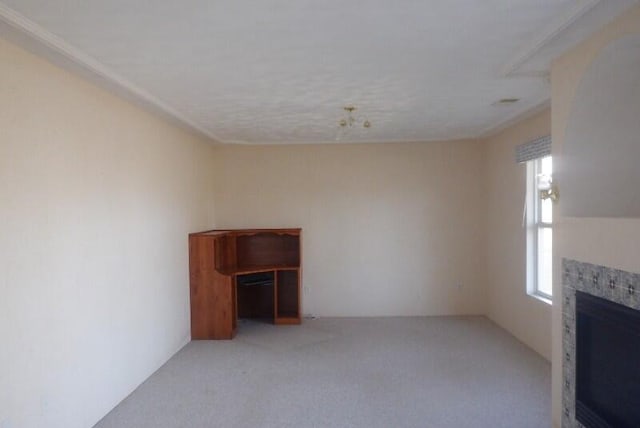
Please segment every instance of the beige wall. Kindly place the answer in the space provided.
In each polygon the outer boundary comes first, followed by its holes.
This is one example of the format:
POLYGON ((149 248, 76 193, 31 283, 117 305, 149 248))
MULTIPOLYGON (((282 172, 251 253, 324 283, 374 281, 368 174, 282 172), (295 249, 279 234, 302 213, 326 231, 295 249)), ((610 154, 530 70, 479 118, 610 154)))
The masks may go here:
MULTIPOLYGON (((142 111, 121 100, 6 43, 0 42, 0 218, 4 231, 0 236, 0 381, 0 426, 86 427, 95 423, 189 339, 187 232, 214 227, 303 227, 304 313, 322 316, 360 316, 486 314, 541 354, 549 358, 549 306, 525 295, 524 273, 525 247, 521 224, 525 168, 513 162, 513 146, 549 132, 548 110, 483 141, 361 145, 213 146, 142 111)), ((638 225, 621 223, 621 234, 638 225)))
POLYGON ((87 428, 97 421, 189 340, 188 272, 187 233, 211 225, 212 147, 207 143, 165 123, 95 87, 7 43, 0 41, 0 260, 0 427, 87 428))
POLYGON ((522 224, 524 203, 526 190, 526 165, 515 163, 515 146, 545 135, 549 135, 551 131, 551 113, 549 109, 509 128, 486 140, 487 196, 487 256, 488 316, 494 321, 549 360, 551 359, 551 306, 547 303, 526 294, 526 231, 522 224))
MULTIPOLYGON (((561 292, 560 262, 563 257, 614 267, 640 273, 640 219, 580 218, 572 218, 555 215, 554 282, 554 295, 559 296, 561 292)), ((562 149, 566 127, 571 110, 571 106, 578 83, 590 64, 601 50, 609 43, 625 35, 640 33, 640 6, 636 6, 567 54, 555 61, 552 67, 552 128, 554 157, 559 160, 558 168, 562 168, 562 149)), ((553 389, 553 427, 560 427, 561 415, 561 395, 562 391, 561 378, 562 355, 561 348, 561 311, 559 305, 554 305, 552 326, 553 336, 552 377, 553 389)), ((558 184, 562 195, 562 183, 558 184)))
POLYGON ((478 140, 440 143, 356 145, 227 146, 216 149, 216 227, 274 227, 299 226, 303 228, 303 280, 306 291, 303 297, 303 313, 323 316, 363 316, 473 314, 485 313, 484 260, 484 231, 485 227, 483 146, 478 140))

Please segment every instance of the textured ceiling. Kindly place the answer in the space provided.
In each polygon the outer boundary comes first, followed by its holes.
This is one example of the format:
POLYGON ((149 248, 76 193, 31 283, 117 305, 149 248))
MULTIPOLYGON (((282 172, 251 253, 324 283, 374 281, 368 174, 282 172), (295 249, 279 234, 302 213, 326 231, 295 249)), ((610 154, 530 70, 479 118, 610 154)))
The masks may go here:
POLYGON ((155 104, 220 142, 271 143, 335 142, 343 105, 357 105, 357 116, 371 120, 372 128, 355 127, 339 141, 418 141, 462 138, 480 136, 547 102, 550 90, 545 74, 549 60, 562 46, 562 40, 582 20, 591 19, 593 28, 609 15, 594 16, 597 7, 612 14, 632 1, 557 0, 375 1, 245 0, 228 1, 194 0, 170 1, 92 0, 3 0, 1 14, 16 27, 29 28, 31 35, 63 48, 72 61, 98 64, 104 78, 109 78, 126 87, 135 88, 147 104, 155 104), (520 98, 518 104, 492 105, 501 98, 520 98))

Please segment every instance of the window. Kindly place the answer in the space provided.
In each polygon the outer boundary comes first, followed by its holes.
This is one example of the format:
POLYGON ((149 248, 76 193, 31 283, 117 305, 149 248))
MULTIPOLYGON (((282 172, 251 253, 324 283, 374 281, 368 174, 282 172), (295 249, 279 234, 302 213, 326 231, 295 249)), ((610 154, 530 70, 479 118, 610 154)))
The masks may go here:
POLYGON ((541 298, 550 302, 552 295, 552 219, 553 202, 551 198, 541 199, 541 190, 546 190, 550 188, 552 179, 552 156, 548 156, 527 162, 527 288, 527 292, 531 295, 541 298))

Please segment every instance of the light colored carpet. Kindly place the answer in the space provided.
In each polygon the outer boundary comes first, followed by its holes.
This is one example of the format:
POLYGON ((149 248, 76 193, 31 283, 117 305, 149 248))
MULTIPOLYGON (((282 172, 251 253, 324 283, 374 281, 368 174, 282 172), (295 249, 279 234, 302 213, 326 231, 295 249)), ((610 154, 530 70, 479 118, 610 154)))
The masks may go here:
POLYGON ((520 428, 550 426, 550 364, 545 360, 484 317, 409 317, 405 318, 340 318, 305 320, 301 326, 278 326, 241 320, 238 336, 233 341, 193 341, 186 346, 95 426, 101 428, 274 427, 461 427, 520 428))

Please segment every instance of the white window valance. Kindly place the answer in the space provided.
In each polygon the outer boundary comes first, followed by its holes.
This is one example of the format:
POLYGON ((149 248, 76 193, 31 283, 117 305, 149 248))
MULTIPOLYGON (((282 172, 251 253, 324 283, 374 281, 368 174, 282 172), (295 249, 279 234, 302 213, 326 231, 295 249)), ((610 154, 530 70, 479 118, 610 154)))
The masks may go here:
POLYGON ((515 152, 516 162, 521 163, 551 155, 551 136, 545 136, 517 146, 515 152))

